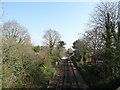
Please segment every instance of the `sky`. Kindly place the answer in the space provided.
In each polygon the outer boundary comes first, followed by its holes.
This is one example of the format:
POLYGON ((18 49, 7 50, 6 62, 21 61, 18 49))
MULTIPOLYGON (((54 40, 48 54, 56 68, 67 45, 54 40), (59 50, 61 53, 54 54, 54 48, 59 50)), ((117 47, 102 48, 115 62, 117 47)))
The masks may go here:
POLYGON ((84 33, 87 28, 87 24, 89 20, 90 16, 94 10, 95 5, 96 7, 96 2, 4 2, 3 5, 3 23, 8 21, 11 20, 15 20, 19 23, 24 27, 27 28, 29 33, 31 37, 31 41, 33 45, 43 45, 43 35, 44 35, 46 30, 51 29, 55 30, 60 33, 61 37, 61 41, 62 39, 66 44, 66 46, 65 46, 67 49, 71 47, 76 40, 79 39, 80 35, 82 35, 78 33, 84 33))

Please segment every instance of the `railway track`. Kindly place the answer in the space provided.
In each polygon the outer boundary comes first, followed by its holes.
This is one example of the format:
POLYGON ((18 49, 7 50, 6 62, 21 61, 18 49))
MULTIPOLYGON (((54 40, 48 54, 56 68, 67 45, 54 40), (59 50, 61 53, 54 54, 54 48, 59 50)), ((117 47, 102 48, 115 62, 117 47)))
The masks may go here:
POLYGON ((71 60, 70 62, 69 60, 69 64, 73 74, 75 83, 77 85, 73 85, 73 88, 80 88, 80 86, 75 73, 76 68, 74 66, 71 60))
POLYGON ((71 89, 76 88, 80 88, 79 85, 79 84, 76 77, 74 70, 75 70, 73 65, 72 61, 70 61, 66 59, 65 61, 64 59, 64 69, 63 78, 62 76, 61 80, 58 81, 56 86, 56 90, 57 90, 61 89, 59 90, 67 88, 71 89))
POLYGON ((71 60, 65 59, 62 61, 61 61, 57 68, 55 75, 52 81, 48 87, 49 88, 53 88, 57 90, 63 90, 67 89, 71 90, 75 88, 79 88, 81 90, 82 88, 81 87, 82 83, 81 85, 81 80, 79 76, 79 74, 73 64, 71 60))

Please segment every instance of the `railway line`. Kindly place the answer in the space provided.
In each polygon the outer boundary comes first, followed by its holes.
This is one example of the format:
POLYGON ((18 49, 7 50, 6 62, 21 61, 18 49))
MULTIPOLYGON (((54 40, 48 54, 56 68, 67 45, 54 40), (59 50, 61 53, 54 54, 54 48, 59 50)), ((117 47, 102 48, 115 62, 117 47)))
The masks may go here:
POLYGON ((71 60, 65 59, 63 60, 62 60, 58 66, 52 81, 50 83, 48 87, 49 88, 55 88, 57 90, 63 90, 69 88, 69 90, 76 88, 80 88, 78 89, 82 88, 81 85, 78 75, 76 69, 73 64, 71 60))

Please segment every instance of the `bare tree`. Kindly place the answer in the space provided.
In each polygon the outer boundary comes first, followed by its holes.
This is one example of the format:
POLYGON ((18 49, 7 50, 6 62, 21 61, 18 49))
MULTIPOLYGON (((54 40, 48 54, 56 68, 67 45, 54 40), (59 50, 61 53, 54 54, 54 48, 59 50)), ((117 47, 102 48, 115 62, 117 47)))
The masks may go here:
POLYGON ((17 40, 15 41, 23 44, 30 41, 30 37, 27 31, 27 29, 26 29, 20 25, 17 21, 7 21, 9 22, 5 22, 3 26, 3 31, 2 29, 3 37, 6 39, 10 39, 11 38, 17 40))
POLYGON ((116 33, 117 30, 116 30, 118 26, 117 27, 117 22, 119 17, 118 12, 119 14, 118 7, 119 9, 118 4, 118 2, 101 2, 96 6, 95 11, 95 12, 92 16, 89 24, 91 28, 91 30, 89 31, 87 31, 87 35, 86 35, 87 37, 86 38, 89 43, 90 43, 89 46, 91 45, 95 51, 95 47, 97 49, 99 46, 99 49, 104 47, 105 46, 105 42, 106 42, 104 39, 103 34, 106 34, 107 31, 106 24, 107 18, 108 20, 108 14, 109 16, 109 23, 112 25, 116 25, 112 28, 114 28, 112 31, 108 30, 109 31, 112 33, 113 33, 113 39, 111 39, 115 42, 117 42, 116 39, 116 35, 117 31, 116 33))
POLYGON ((87 52, 88 52, 93 55, 98 54, 98 55, 103 52, 104 46, 105 41, 103 39, 102 34, 103 33, 99 32, 98 28, 94 28, 96 29, 86 31, 84 37, 85 43, 86 41, 87 48, 87 52))
POLYGON ((48 47, 49 45, 49 53, 52 54, 53 49, 55 45, 56 45, 59 40, 60 42, 60 35, 57 31, 49 29, 49 30, 46 31, 44 37, 43 35, 44 42, 48 47))
POLYGON ((107 17, 107 13, 111 14, 110 15, 110 20, 114 22, 116 22, 116 21, 118 18, 118 2, 103 2, 99 3, 96 7, 95 12, 92 16, 92 17, 90 21, 90 26, 95 27, 97 26, 98 27, 102 30, 106 29, 105 28, 105 22, 107 21, 105 21, 107 17))

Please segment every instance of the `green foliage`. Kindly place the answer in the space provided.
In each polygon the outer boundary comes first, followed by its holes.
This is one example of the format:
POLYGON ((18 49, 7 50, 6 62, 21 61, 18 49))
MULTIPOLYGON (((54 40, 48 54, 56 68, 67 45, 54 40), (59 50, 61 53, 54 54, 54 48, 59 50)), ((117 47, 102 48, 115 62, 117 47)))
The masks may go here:
POLYGON ((59 47, 63 48, 66 43, 63 41, 59 41, 58 43, 58 47, 59 47))
POLYGON ((110 2, 103 3, 105 2, 98 4, 95 14, 92 19, 90 24, 91 28, 91 30, 87 30, 82 40, 76 40, 73 44, 74 54, 71 58, 74 62, 74 63, 78 68, 83 77, 88 84, 91 88, 109 88, 113 90, 119 87, 120 85, 120 45, 120 22, 118 18, 119 18, 117 14, 119 14, 118 11, 118 2, 112 3, 114 2, 108 3, 110 2), (103 62, 102 64, 98 63, 98 64, 93 63, 95 64, 85 62, 83 65, 78 65, 78 62, 80 59, 85 61, 88 57, 92 58, 92 59, 97 61, 102 60, 103 62), (85 52, 86 54, 83 53, 85 52))
POLYGON ((47 60, 48 61, 50 62, 45 64, 47 65, 43 65, 42 58, 39 57, 39 55, 36 56, 34 51, 33 50, 32 46, 29 44, 25 45, 21 45, 21 44, 14 41, 15 40, 9 40, 9 38, 6 42, 6 39, 3 43, 3 88, 24 88, 22 87, 30 88, 28 87, 35 88, 46 88, 48 84, 48 83, 52 76, 55 70, 52 65, 53 64, 48 64, 52 62, 48 57, 47 60))
POLYGON ((73 52, 72 48, 68 48, 67 53, 68 54, 71 56, 73 53, 73 52))
POLYGON ((78 62, 81 60, 83 60, 85 62, 87 58, 87 52, 86 48, 87 50, 86 42, 83 40, 77 39, 79 40, 77 40, 73 43, 74 55, 75 60, 78 62))
POLYGON ((35 52, 39 52, 40 50, 40 46, 34 46, 33 49, 35 52))
POLYGON ((65 46, 64 48, 65 42, 63 41, 59 41, 57 45, 54 49, 54 52, 53 52, 56 57, 58 57, 58 61, 59 60, 64 56, 65 56, 65 51, 66 53, 65 46))
POLYGON ((73 59, 76 64, 80 59, 85 61, 88 57, 89 55, 90 59, 92 56, 92 59, 97 61, 102 60, 103 62, 102 64, 98 63, 98 64, 93 63, 95 64, 85 62, 83 65, 83 66, 78 67, 84 78, 88 83, 91 87, 95 87, 100 88, 98 87, 109 88, 114 89, 120 86, 119 82, 120 82, 120 43, 120 22, 115 18, 119 18, 116 12, 117 12, 118 9, 116 7, 117 4, 113 3, 111 3, 105 2, 107 3, 102 3, 96 7, 97 11, 96 13, 95 11, 95 16, 92 21, 91 26, 93 26, 92 29, 87 31, 82 40, 77 40, 73 43, 74 53, 73 59), (112 8, 112 9, 110 8, 111 6, 112 8), (82 42, 85 41, 84 43, 82 42), (86 54, 83 53, 85 52, 86 54))
POLYGON ((43 66, 37 67, 36 67, 31 71, 29 75, 31 79, 31 81, 32 81, 34 85, 36 85, 37 88, 46 88, 50 79, 51 79, 50 76, 52 75, 48 74, 52 72, 48 71, 50 72, 46 72, 46 69, 44 65, 43 66))
MULTIPOLYGON (((33 47, 29 41, 22 41, 25 43, 21 43, 15 40, 17 39, 13 37, 9 38, 6 38, 5 35, 3 38, 2 48, 3 54, 2 72, 2 88, 47 88, 48 83, 50 79, 51 79, 53 74, 55 70, 55 68, 52 64, 53 60, 58 59, 54 55, 52 56, 48 54, 48 47, 41 47, 41 52, 39 46, 35 47, 33 47), (54 56, 54 59, 51 58, 54 56), (38 52, 37 54, 34 52, 38 52)), ((8 32, 4 32, 4 35, 9 34, 8 33, 8 32)), ((10 26, 11 28, 11 25, 7 25, 10 26)), ((10 32, 12 32, 11 30, 10 32)))

